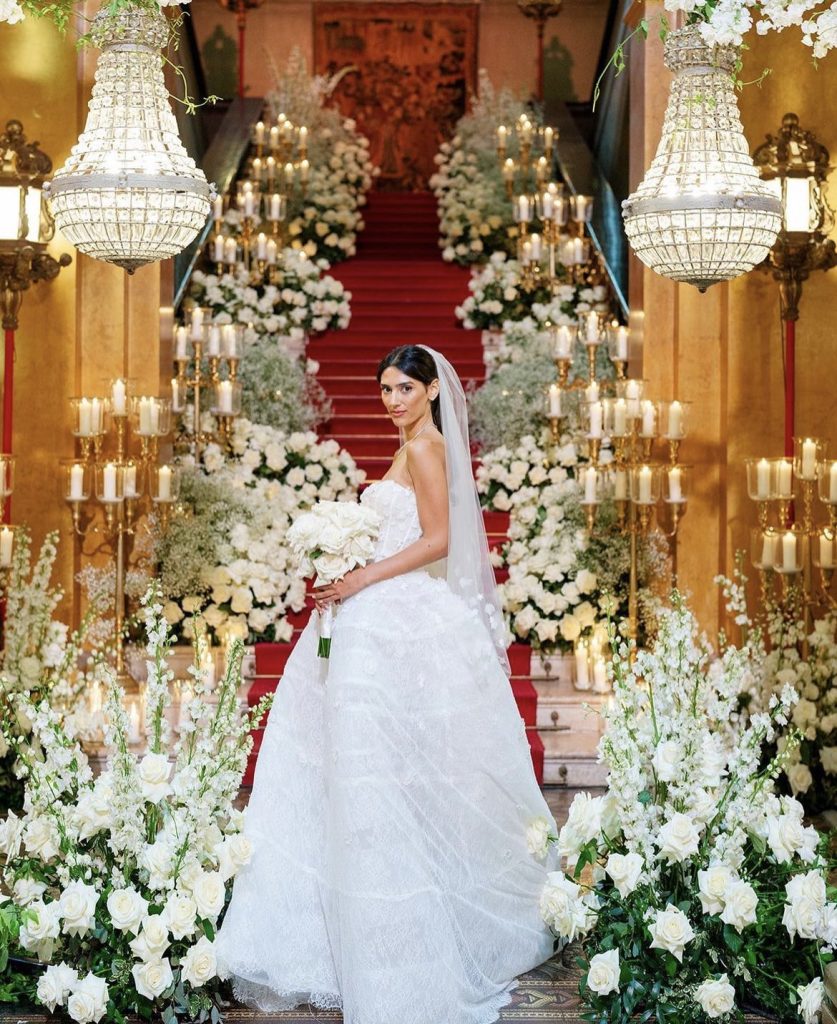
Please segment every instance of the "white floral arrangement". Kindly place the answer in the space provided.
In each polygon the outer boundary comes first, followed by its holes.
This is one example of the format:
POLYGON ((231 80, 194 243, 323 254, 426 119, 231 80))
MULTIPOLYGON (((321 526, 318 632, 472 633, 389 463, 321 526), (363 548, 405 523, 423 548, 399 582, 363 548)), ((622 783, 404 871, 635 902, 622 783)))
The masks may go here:
MULTIPOLYGON (((744 676, 751 668, 747 651, 730 647, 714 662, 691 613, 676 597, 674 607, 661 616, 658 635, 651 649, 633 653, 623 644, 613 655, 614 700, 601 710, 607 726, 599 751, 610 773, 605 797, 578 794, 555 844, 566 870, 550 873, 539 903, 544 919, 562 939, 583 938, 580 992, 590 1019, 625 1024, 636 1018, 689 1024, 710 1019, 739 1020, 744 1006, 754 1006, 788 1022, 796 1018, 814 1024, 823 999, 822 971, 837 941, 836 892, 827 882, 826 840, 803 822, 803 808, 794 798, 777 796, 773 785, 788 753, 765 759, 764 752, 791 714, 797 695, 790 685, 771 699, 768 711, 753 715, 734 746, 726 752, 717 732, 734 712, 744 676)), ((553 841, 540 830, 540 843, 529 842, 536 855, 545 857, 553 841)))
MULTIPOLYGON (((571 650, 578 640, 603 635, 608 617, 618 611, 612 595, 620 593, 615 586, 606 592, 597 572, 591 571, 590 542, 585 532, 577 477, 580 461, 575 443, 565 434, 556 452, 550 457, 546 439, 527 435, 514 450, 504 446, 485 453, 476 471, 477 486, 484 508, 510 513, 509 540, 499 552, 493 552, 494 563, 508 566, 508 579, 499 589, 511 632, 517 640, 548 650, 571 650)), ((608 573, 623 573, 624 551, 614 555, 613 547, 625 548, 622 537, 608 539, 608 573)))
POLYGON ((291 245, 313 258, 324 259, 333 264, 355 254, 357 234, 364 226, 361 211, 366 202, 366 195, 379 171, 370 160, 368 140, 358 130, 354 120, 342 117, 337 110, 327 107, 326 103, 342 74, 330 78, 309 75, 306 59, 299 48, 294 46, 283 72, 273 66, 274 87, 265 98, 274 118, 283 113, 293 124, 308 126, 310 173, 305 196, 295 196, 290 202, 287 225, 291 245))
POLYGON ((242 833, 243 815, 234 806, 252 742, 249 732, 269 707, 269 696, 248 714, 242 714, 238 702, 243 646, 233 643, 222 680, 212 694, 200 669, 193 669, 193 694, 176 743, 172 744, 166 715, 173 676, 165 665, 171 638, 154 592, 145 601, 148 668, 145 729, 148 749, 139 757, 128 749, 124 692, 116 680, 111 680, 106 707, 109 764, 96 779, 80 746, 63 730, 57 711, 20 693, 15 698, 19 710, 30 717, 39 752, 19 750, 25 768, 26 804, 21 818, 11 812, 0 825, 0 851, 4 859, 1 879, 19 913, 18 951, 47 965, 37 983, 35 997, 51 1014, 60 1006, 78 1024, 107 1020, 120 1024, 128 1013, 151 1019, 156 1013, 168 1024, 184 1018, 218 1024, 223 1001, 214 941, 237 872, 250 859, 250 844, 242 833))
POLYGON ((202 576, 204 590, 166 603, 166 617, 187 636, 195 613, 216 635, 237 636, 255 642, 262 640, 289 642, 294 632, 287 612, 299 612, 305 605, 305 587, 289 557, 288 530, 296 516, 321 501, 354 501, 365 474, 335 440, 320 440, 314 432, 286 433, 239 417, 234 421, 228 453, 215 444, 207 445, 202 454, 202 467, 210 480, 230 489, 231 495, 247 512, 225 530, 216 548, 214 563, 206 566, 202 576))
MULTIPOLYGON (((479 75, 479 90, 470 112, 458 122, 453 140, 442 144, 434 160, 438 168, 430 180, 430 187, 437 199, 440 222, 440 244, 444 260, 462 265, 481 264, 489 254, 499 251, 511 255, 514 251, 517 232, 496 153, 496 129, 501 123, 511 127, 523 113, 535 122, 535 117, 524 101, 516 98, 509 90, 495 91, 485 71, 481 69, 479 75)), ((515 140, 511 138, 509 155, 515 156, 515 140)))
MULTIPOLYGON (((320 501, 309 511, 303 513, 296 518, 287 533, 287 540, 301 577, 314 579, 317 586, 339 580, 354 568, 365 565, 372 559, 381 523, 380 515, 369 507, 354 501, 320 501)), ((320 615, 318 653, 320 657, 329 658, 334 609, 330 604, 320 615)))
POLYGON ((253 286, 244 267, 219 275, 198 270, 191 276, 190 293, 197 304, 208 307, 211 311, 212 322, 219 324, 243 324, 253 332, 253 336, 277 336, 300 340, 305 336, 348 327, 351 317, 350 303, 351 295, 337 279, 323 272, 323 268, 294 249, 287 248, 281 254, 281 267, 275 284, 253 286))
POLYGON ((509 258, 504 251, 493 252, 479 273, 468 282, 470 294, 455 310, 456 315, 466 329, 499 330, 505 321, 521 320, 532 314, 532 305, 549 303, 549 287, 543 284, 530 291, 523 288, 521 281, 521 267, 516 259, 509 258))

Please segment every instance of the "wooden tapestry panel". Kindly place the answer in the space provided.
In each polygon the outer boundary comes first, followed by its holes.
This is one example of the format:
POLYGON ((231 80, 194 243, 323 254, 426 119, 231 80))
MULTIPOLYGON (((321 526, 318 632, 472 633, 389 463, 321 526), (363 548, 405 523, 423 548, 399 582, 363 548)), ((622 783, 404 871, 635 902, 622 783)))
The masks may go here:
POLYGON ((314 4, 314 51, 316 72, 331 75, 348 65, 356 69, 342 77, 333 97, 342 114, 354 118, 370 140, 371 157, 381 169, 379 187, 406 190, 426 189, 440 143, 451 136, 456 122, 465 112, 468 97, 475 87, 477 34, 477 6, 471 5, 348 2, 314 4))

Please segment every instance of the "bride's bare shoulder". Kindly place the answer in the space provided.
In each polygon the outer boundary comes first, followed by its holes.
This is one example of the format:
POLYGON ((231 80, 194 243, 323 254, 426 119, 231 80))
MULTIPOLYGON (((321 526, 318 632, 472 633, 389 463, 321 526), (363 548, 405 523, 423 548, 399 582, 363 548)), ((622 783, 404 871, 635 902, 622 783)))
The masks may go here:
POLYGON ((444 475, 445 469, 445 447, 443 435, 436 428, 415 439, 406 449, 408 471, 413 478, 430 478, 444 475))

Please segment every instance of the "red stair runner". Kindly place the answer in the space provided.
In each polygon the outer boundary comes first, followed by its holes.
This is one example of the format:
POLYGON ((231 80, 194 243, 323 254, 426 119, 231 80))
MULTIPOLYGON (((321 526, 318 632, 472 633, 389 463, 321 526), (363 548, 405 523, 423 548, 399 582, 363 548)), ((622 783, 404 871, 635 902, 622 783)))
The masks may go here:
MULTIPOLYGON (((468 294, 469 270, 442 262, 437 243, 438 226, 435 200, 431 194, 372 193, 364 215, 366 227, 360 237, 357 256, 329 271, 352 292, 350 328, 328 334, 310 343, 308 355, 320 363, 318 379, 332 400, 333 418, 321 428, 324 436, 336 438, 353 456, 370 481, 382 478, 398 445, 397 433, 379 400, 375 372, 380 359, 397 344, 426 343, 444 352, 465 384, 485 378, 480 332, 460 328, 454 309, 468 294)), ((529 678, 529 649, 515 644, 512 685, 515 698, 525 723, 537 777, 542 782, 544 749, 536 728, 537 694, 529 678)), ((276 645, 278 661, 262 672, 257 665, 257 677, 247 696, 250 707, 275 688, 293 644, 276 645)), ((508 515, 487 512, 486 526, 492 548, 500 545, 507 535, 508 515)), ((244 784, 250 786, 263 730, 258 728, 244 784)), ((301 628, 308 615, 307 611, 294 622, 301 628)))

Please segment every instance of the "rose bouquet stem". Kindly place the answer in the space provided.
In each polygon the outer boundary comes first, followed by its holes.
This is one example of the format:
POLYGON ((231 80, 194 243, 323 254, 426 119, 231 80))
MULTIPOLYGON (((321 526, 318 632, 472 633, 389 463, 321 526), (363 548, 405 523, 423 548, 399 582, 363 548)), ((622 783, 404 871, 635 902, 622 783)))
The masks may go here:
POLYGON ((332 630, 334 618, 334 612, 333 605, 329 604, 324 610, 319 613, 318 657, 326 659, 330 658, 331 640, 332 630))

